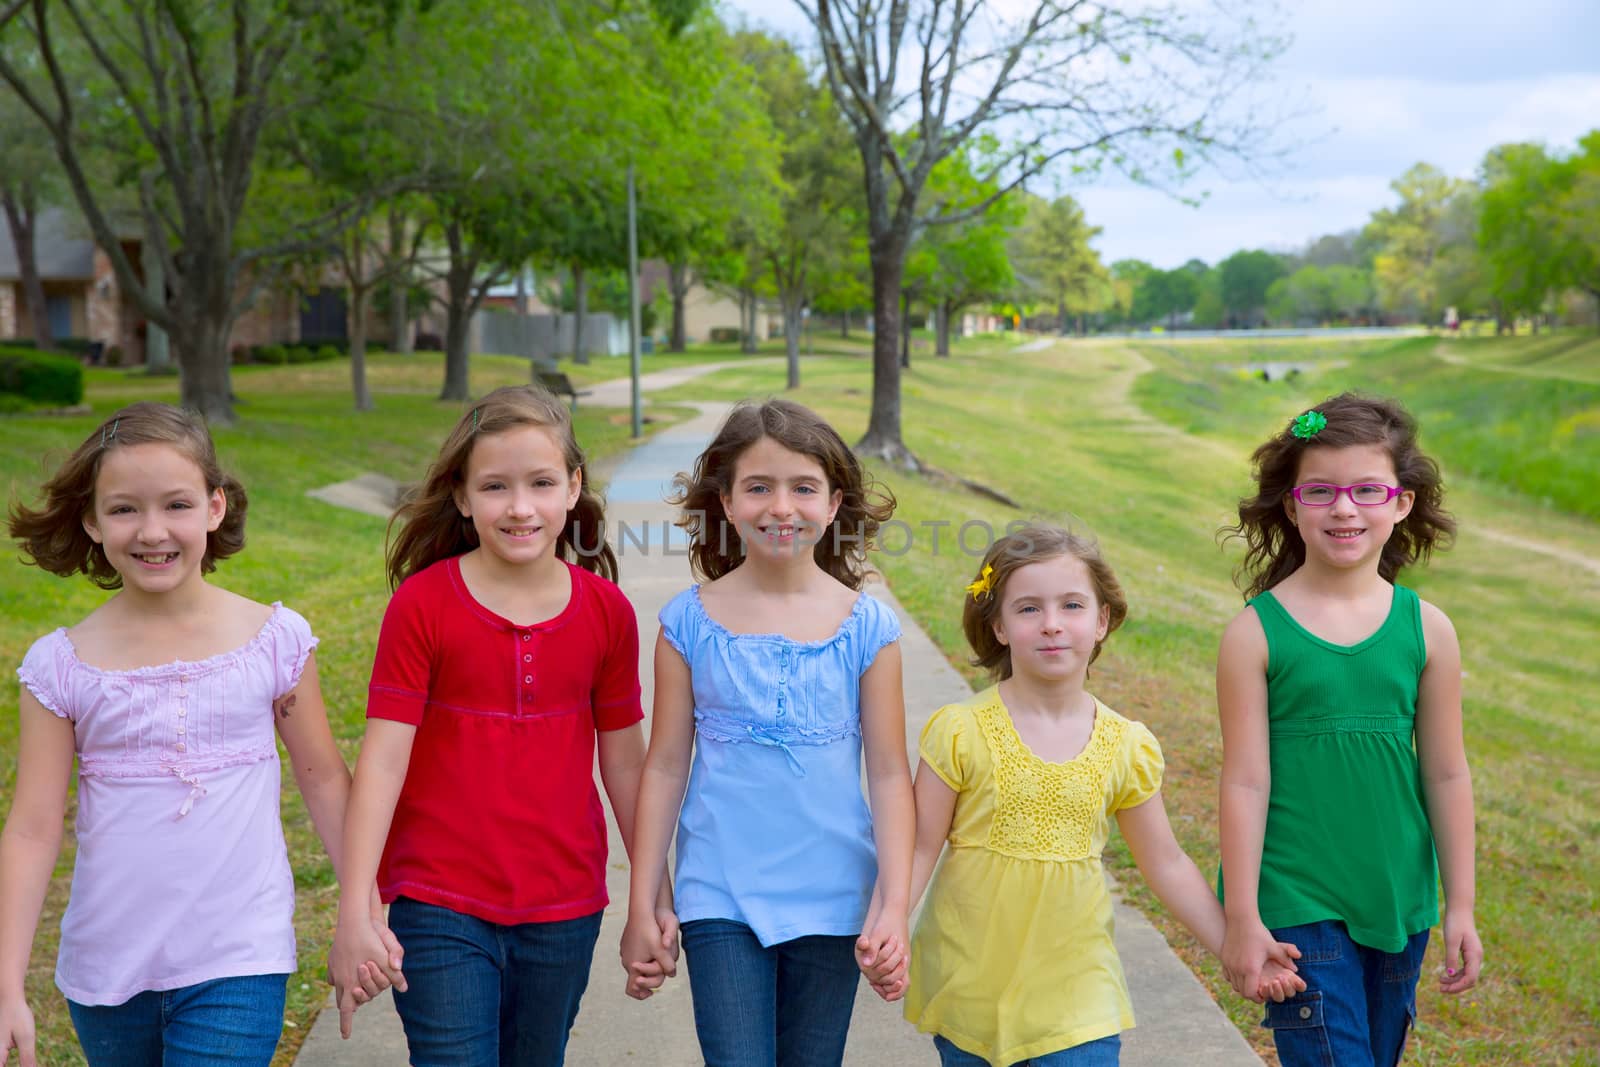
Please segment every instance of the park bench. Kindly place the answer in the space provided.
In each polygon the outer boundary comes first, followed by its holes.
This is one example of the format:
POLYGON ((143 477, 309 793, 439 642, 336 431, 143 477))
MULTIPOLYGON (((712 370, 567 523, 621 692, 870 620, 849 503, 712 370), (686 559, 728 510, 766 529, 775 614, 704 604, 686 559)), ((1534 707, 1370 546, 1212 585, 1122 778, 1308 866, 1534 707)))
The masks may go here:
POLYGON ((591 391, 576 389, 567 374, 556 369, 554 365, 541 361, 535 363, 534 370, 538 384, 553 394, 569 398, 570 407, 575 411, 580 397, 590 395, 591 391))

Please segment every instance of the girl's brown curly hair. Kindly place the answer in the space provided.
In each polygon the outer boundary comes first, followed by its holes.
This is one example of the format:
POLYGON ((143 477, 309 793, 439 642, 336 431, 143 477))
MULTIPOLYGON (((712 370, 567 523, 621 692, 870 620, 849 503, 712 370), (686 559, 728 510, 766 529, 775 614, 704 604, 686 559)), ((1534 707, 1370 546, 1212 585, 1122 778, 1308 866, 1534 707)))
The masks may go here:
POLYGON ((201 563, 202 573, 211 573, 217 562, 243 549, 248 499, 241 484, 221 469, 207 426, 199 413, 163 403, 144 401, 120 409, 96 428, 41 487, 41 507, 34 509, 13 500, 9 510, 9 533, 20 545, 23 561, 63 577, 82 572, 101 589, 120 589, 123 580, 110 563, 102 546, 88 536, 83 521, 93 514, 96 485, 103 457, 113 449, 148 444, 164 444, 177 450, 193 462, 201 474, 209 494, 221 488, 227 505, 220 527, 208 533, 206 550, 201 563))
MULTIPOLYGON (((974 577, 982 580, 985 568, 993 568, 986 593, 966 593, 961 626, 974 654, 971 664, 986 669, 997 682, 1013 676, 1010 647, 1000 642, 994 630, 1003 606, 1005 585, 1012 573, 1025 565, 1069 556, 1082 562, 1088 570, 1098 605, 1107 607, 1108 621, 1106 637, 1120 627, 1127 617, 1127 601, 1115 573, 1104 558, 1096 541, 1051 524, 1031 523, 1012 528, 988 549, 974 577)), ((1101 638, 1090 655, 1090 665, 1098 658, 1105 641, 1101 638)))
POLYGON ((1400 487, 1415 494, 1410 513, 1396 526, 1380 555, 1379 575, 1392 582, 1401 569, 1452 543, 1456 522, 1442 506, 1443 486, 1438 464, 1419 449, 1416 422, 1397 400, 1348 392, 1327 399, 1310 410, 1324 415, 1327 424, 1309 439, 1292 434, 1293 419, 1251 455, 1257 493, 1238 502, 1239 523, 1218 530, 1221 540, 1243 539, 1247 553, 1233 576, 1249 600, 1280 583, 1305 562, 1305 544, 1284 505, 1297 481, 1301 460, 1307 449, 1378 445, 1388 450, 1400 487))
POLYGON ((445 439, 423 482, 408 491, 389 522, 392 535, 387 554, 387 571, 391 588, 397 588, 406 578, 443 559, 463 554, 478 546, 478 537, 470 519, 461 515, 455 495, 463 483, 473 447, 481 437, 530 426, 550 430, 562 451, 568 476, 580 475, 580 493, 556 541, 557 556, 615 582, 618 574, 617 560, 606 538, 603 500, 591 485, 585 471, 585 457, 576 440, 570 415, 564 403, 543 389, 529 385, 500 387, 466 411, 445 439))
POLYGON ((771 399, 764 402, 743 401, 731 412, 708 447, 697 459, 693 471, 676 475, 668 502, 682 509, 678 525, 689 533, 691 566, 698 579, 709 582, 734 570, 744 559, 743 540, 723 509, 722 498, 733 490, 737 458, 764 437, 816 461, 824 471, 829 491, 839 490, 843 497, 829 529, 823 532, 812 553, 818 566, 846 586, 860 590, 867 572, 865 556, 874 545, 881 524, 892 516, 895 497, 866 473, 850 448, 828 423, 809 409, 787 400, 771 399))

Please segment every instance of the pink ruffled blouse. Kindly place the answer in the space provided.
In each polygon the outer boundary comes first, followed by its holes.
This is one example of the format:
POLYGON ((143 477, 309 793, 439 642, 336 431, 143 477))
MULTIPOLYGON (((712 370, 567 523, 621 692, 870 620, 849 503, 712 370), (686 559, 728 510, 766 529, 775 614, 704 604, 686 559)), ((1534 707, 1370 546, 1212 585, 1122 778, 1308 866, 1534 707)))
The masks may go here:
POLYGON ((181 661, 124 671, 101 670, 80 661, 64 629, 35 641, 17 674, 45 709, 72 722, 78 759, 77 857, 68 906, 62 920, 56 984, 69 999, 84 1005, 116 1005, 143 991, 175 989, 225 977, 295 971, 294 888, 279 814, 280 766, 275 743, 273 701, 295 688, 317 641, 303 617, 277 603, 259 633, 241 648, 197 662, 181 661))

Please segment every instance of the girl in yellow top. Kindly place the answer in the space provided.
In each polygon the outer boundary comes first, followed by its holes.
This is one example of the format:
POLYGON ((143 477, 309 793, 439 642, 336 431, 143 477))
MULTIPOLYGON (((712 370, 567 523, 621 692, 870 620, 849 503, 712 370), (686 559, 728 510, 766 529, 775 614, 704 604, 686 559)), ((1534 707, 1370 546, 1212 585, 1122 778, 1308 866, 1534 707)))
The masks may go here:
MULTIPOLYGON (((944 1066, 981 1064, 1074 1067, 1118 1063, 1121 1030, 1134 1025, 1127 988, 1113 942, 1112 907, 1100 860, 1113 813, 1146 882, 1171 912, 1214 954, 1224 942, 1225 916, 1208 883, 1174 838, 1160 795, 1163 758, 1149 729, 1114 712, 1085 691, 1088 668, 1128 610, 1118 581, 1093 542, 1053 526, 1032 525, 1010 533, 990 548, 964 602, 963 627, 978 665, 989 669, 999 684, 934 714, 922 734, 915 788, 917 823, 911 900, 918 900, 946 843, 949 847, 913 933, 905 1017, 934 1036, 944 1066)), ((1303 988, 1292 961, 1299 954, 1291 944, 1277 944, 1254 998, 1281 1000, 1303 988)))

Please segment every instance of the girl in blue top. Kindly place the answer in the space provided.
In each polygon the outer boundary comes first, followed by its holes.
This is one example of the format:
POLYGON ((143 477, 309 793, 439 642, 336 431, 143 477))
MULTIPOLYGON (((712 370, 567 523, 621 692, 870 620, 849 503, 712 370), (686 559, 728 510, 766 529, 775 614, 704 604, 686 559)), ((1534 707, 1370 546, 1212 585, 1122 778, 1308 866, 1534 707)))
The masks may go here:
POLYGON ((650 746, 637 804, 629 915, 621 946, 630 995, 643 999, 675 972, 678 923, 687 957, 698 1038, 708 1066, 839 1064, 861 971, 887 1000, 903 994, 914 812, 905 743, 898 622, 890 610, 862 592, 865 554, 894 500, 871 484, 841 436, 811 411, 789 401, 737 406, 689 474, 676 480, 694 572, 705 582, 678 595, 660 614, 650 746), (657 907, 674 818, 678 822, 674 909, 657 907), (870 813, 859 786, 864 749, 870 813))

